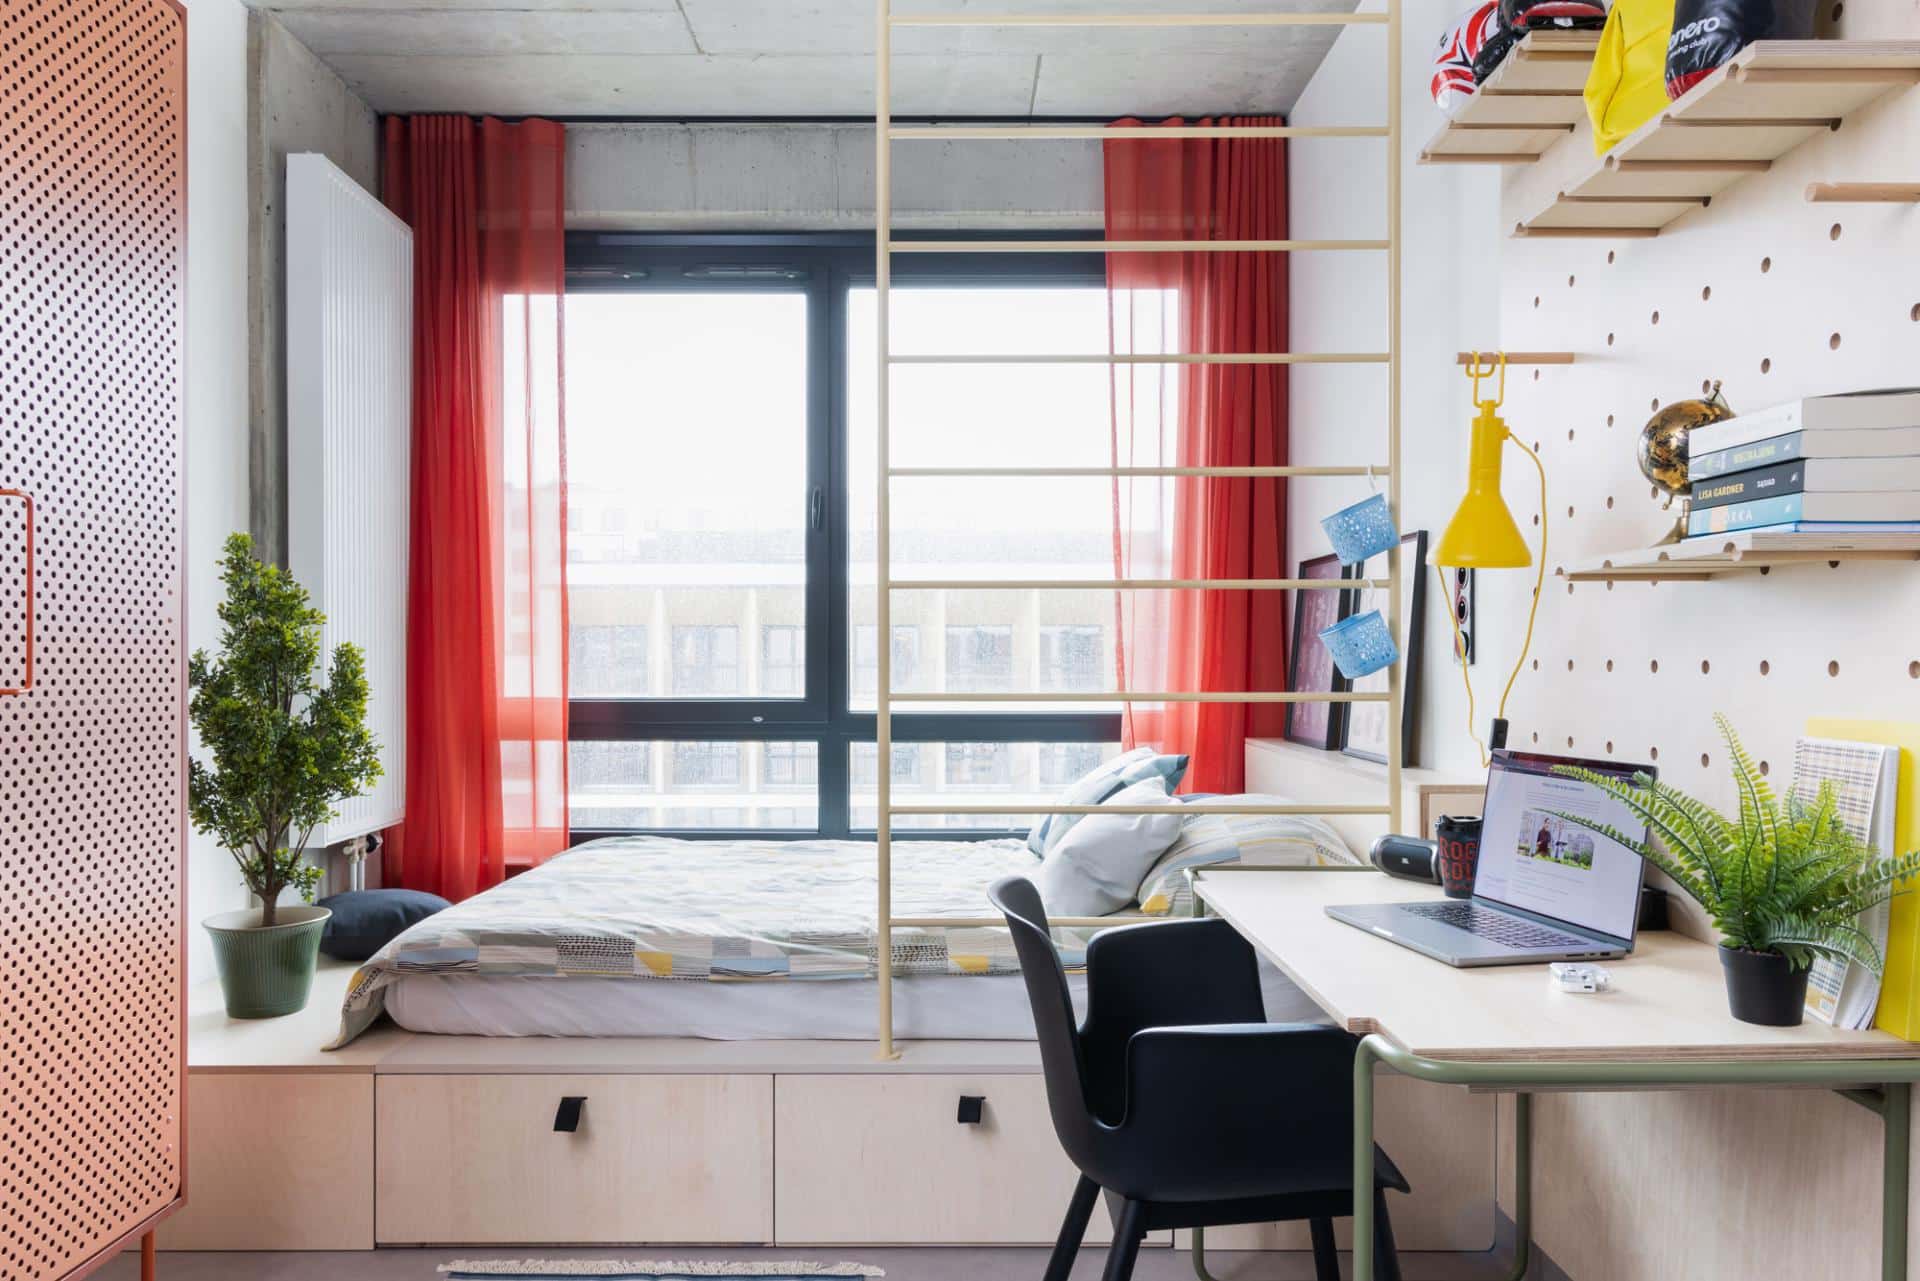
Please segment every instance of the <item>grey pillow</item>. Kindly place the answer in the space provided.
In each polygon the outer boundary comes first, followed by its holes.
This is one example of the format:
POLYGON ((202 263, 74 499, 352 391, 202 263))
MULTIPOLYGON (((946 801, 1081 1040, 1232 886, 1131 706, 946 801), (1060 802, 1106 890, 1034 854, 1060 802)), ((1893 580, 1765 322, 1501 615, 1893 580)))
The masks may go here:
MULTIPOLYGON (((1130 815, 1088 814, 1054 840, 1033 879, 1050 916, 1101 916, 1120 911, 1133 901, 1144 876, 1162 854, 1180 835, 1182 819, 1178 814, 1130 815)), ((1170 800, 1165 779, 1154 777, 1130 785, 1103 801, 1103 805, 1166 804, 1170 800)))

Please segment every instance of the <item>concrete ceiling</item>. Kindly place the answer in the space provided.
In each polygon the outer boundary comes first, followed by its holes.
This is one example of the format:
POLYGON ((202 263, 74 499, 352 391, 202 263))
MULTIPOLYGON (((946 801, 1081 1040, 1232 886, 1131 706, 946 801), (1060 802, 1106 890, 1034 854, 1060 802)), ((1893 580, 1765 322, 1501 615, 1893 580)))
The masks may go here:
MULTIPOLYGON (((378 110, 682 118, 863 116, 874 111, 873 6, 869 0, 249 0, 269 11, 378 110)), ((899 29, 894 39, 893 110, 905 116, 1059 117, 1289 111, 1341 28, 1311 26, 1188 30, 1007 28, 899 29)), ((901 1, 896 11, 1267 12, 1272 0, 950 0, 942 6, 901 1)), ((1357 0, 1295 0, 1294 8, 1351 13, 1357 0)))

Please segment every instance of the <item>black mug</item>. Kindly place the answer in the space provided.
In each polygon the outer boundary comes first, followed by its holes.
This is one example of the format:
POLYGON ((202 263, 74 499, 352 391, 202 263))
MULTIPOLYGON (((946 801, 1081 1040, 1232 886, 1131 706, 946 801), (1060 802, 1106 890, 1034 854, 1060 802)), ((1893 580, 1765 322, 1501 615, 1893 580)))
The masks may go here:
POLYGON ((1436 821, 1435 828, 1441 884, 1446 895, 1455 898, 1470 898, 1473 892, 1482 828, 1482 817, 1459 817, 1442 815, 1436 821))

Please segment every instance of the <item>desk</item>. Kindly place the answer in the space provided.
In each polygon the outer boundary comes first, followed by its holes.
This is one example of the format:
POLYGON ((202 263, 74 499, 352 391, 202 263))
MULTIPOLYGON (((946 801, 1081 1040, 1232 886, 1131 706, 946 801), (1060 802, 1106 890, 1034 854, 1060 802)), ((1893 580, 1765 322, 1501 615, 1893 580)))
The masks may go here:
MULTIPOLYGON (((1361 1037, 1354 1077, 1356 1189, 1372 1188, 1374 1065, 1437 1083, 1516 1093, 1516 1279, 1525 1273, 1530 1247, 1530 1090, 1652 1090, 1709 1085, 1805 1085, 1830 1087, 1881 1115, 1883 1126, 1882 1281, 1906 1278, 1910 1084, 1920 1078, 1920 1047, 1876 1031, 1842 1032, 1811 1021, 1797 1028, 1766 1028, 1736 1022, 1727 1012, 1717 950, 1668 931, 1644 935, 1630 958, 1609 963, 1616 990, 1593 998, 1552 990, 1540 965, 1458 970, 1333 920, 1323 911, 1330 904, 1398 902, 1440 897, 1440 890, 1362 868, 1292 869, 1227 866, 1194 873, 1196 894, 1209 911, 1225 919, 1345 1028, 1361 1037)), ((1371 1195, 1361 1194, 1354 1210, 1354 1281, 1374 1281, 1371 1195)))

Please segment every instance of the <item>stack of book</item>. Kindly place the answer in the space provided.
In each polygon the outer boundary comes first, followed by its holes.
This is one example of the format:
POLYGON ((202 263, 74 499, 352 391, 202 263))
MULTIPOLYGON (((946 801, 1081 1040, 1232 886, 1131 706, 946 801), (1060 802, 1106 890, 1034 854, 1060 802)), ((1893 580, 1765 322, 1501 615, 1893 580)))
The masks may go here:
POLYGON ((1756 529, 1776 533, 1920 533, 1920 389, 1899 389, 1812 397, 1700 427, 1691 431, 1689 472, 1692 502, 1687 533, 1697 536, 1756 529))

